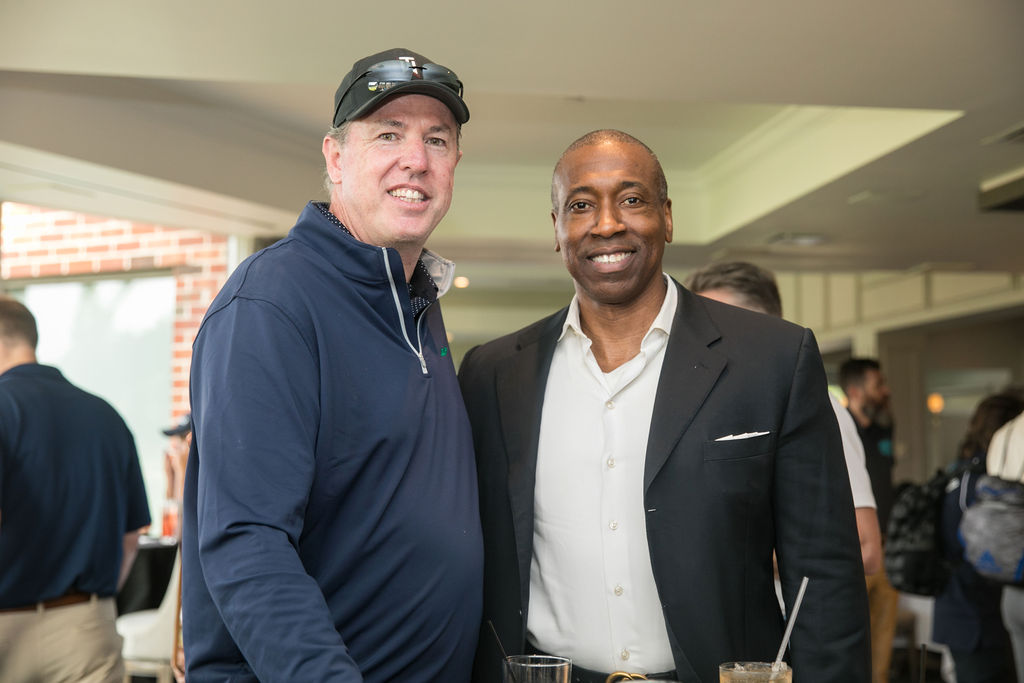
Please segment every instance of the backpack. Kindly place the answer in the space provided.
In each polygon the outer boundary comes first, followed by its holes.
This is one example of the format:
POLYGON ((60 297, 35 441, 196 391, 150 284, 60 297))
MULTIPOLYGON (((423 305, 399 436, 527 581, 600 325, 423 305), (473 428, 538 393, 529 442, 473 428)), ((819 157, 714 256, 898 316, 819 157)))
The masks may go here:
POLYGON ((940 519, 947 486, 954 475, 940 470, 925 483, 908 485, 895 499, 888 524, 884 552, 884 567, 889 580, 893 587, 902 592, 926 596, 934 596, 941 592, 949 578, 950 566, 942 552, 940 519))
MULTIPOLYGON (((964 511, 958 532, 959 537, 964 548, 964 557, 980 575, 1000 583, 1009 584, 1024 584, 1024 487, 1021 483, 1023 470, 1014 481, 990 475, 981 476, 977 482, 975 501, 964 511)), ((1005 465, 1010 439, 1008 433, 1002 458, 1005 465)), ((1010 429, 1016 429, 1019 419, 1010 429)), ((1001 472, 1002 465, 994 471, 1001 472)))

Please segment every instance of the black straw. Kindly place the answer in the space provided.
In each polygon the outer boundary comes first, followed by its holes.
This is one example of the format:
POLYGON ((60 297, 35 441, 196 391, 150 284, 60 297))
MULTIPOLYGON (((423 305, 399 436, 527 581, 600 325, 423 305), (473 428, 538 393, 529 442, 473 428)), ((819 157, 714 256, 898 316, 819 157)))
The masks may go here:
POLYGON ((487 620, 487 623, 501 652, 505 665, 508 670, 513 682, 516 683, 516 677, 514 672, 509 664, 509 658, 501 642, 497 632, 491 620, 487 620))
POLYGON ((920 671, 920 675, 919 679, 920 683, 925 683, 926 679, 926 674, 927 652, 926 644, 921 644, 920 649, 920 661, 919 665, 920 671))

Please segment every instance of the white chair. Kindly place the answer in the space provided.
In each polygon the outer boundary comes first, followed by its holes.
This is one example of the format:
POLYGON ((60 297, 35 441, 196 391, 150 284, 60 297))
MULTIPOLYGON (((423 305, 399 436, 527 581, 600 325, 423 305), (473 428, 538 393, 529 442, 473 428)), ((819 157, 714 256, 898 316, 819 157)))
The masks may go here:
POLYGON ((181 557, 180 550, 176 556, 167 589, 157 609, 137 611, 117 617, 116 628, 123 639, 122 653, 125 666, 125 683, 129 683, 133 675, 155 677, 159 683, 173 683, 171 662, 175 640, 175 613, 179 608, 178 596, 180 584, 181 557))
POLYGON ((909 632, 897 635, 894 641, 894 647, 905 647, 911 660, 910 671, 915 680, 918 673, 916 663, 920 646, 924 645, 927 651, 941 654, 940 674, 944 683, 956 683, 955 672, 953 668, 952 657, 947 646, 934 642, 931 637, 935 598, 909 594, 901 592, 899 598, 899 611, 905 622, 913 627, 909 632))

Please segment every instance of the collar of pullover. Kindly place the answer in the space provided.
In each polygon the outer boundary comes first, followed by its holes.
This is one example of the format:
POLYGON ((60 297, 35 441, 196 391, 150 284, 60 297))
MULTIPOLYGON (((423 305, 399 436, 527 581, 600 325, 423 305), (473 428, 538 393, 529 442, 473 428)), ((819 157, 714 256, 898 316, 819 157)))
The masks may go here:
MULTIPOLYGON (((385 259, 395 281, 405 282, 404 267, 397 250, 375 246, 361 242, 337 227, 337 221, 331 221, 316 202, 309 202, 290 233, 293 238, 307 244, 330 260, 348 277, 373 285, 382 285, 389 282, 388 272, 384 269, 385 259)), ((450 289, 454 276, 454 263, 424 248, 419 260, 437 287, 437 296, 441 296, 450 289)))

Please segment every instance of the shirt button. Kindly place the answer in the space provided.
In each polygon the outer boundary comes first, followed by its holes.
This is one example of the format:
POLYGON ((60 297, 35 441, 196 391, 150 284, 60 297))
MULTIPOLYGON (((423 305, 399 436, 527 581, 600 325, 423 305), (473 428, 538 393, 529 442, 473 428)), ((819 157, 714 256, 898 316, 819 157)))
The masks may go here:
POLYGON ((617 585, 614 589, 614 593, 616 596, 620 596, 624 593, 624 589, 621 585, 617 585))
POLYGON ((620 653, 620 658, 624 661, 628 660, 630 657, 630 653, 627 649, 623 649, 620 653))
POLYGON ((614 468, 616 463, 615 464, 615 460, 612 456, 607 459, 607 467, 610 468, 614 468))
POLYGON ((612 400, 608 400, 605 404, 606 408, 611 409, 612 409, 616 406, 612 400))
POLYGON ((609 529, 614 530, 612 531, 617 530, 618 526, 618 522, 613 520, 609 524, 609 529))

